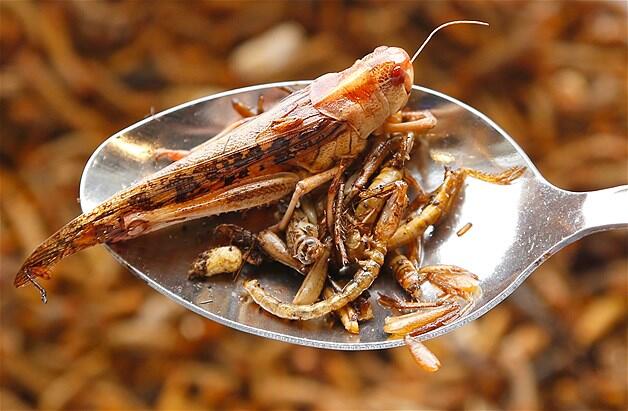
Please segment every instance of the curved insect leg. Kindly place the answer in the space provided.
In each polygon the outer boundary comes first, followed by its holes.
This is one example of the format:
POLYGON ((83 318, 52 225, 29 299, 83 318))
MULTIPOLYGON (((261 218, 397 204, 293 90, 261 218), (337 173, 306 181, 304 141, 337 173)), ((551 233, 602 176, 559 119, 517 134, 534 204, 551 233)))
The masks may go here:
POLYGON ((389 197, 373 231, 373 238, 364 252, 363 258, 358 262, 359 268, 353 279, 346 284, 340 292, 319 302, 307 305, 297 305, 283 302, 265 292, 257 280, 251 280, 244 283, 244 287, 255 302, 267 311, 281 318, 306 320, 320 317, 337 310, 358 298, 373 282, 377 278, 387 252, 386 240, 397 228, 407 205, 407 185, 403 183, 398 191, 389 197))
POLYGON ((264 99, 263 95, 259 95, 256 106, 256 110, 244 103, 234 98, 231 100, 232 108, 239 114, 244 118, 252 117, 261 114, 264 110, 264 99))
POLYGON ((525 166, 516 166, 508 169, 500 173, 494 174, 485 172, 478 170, 467 168, 462 169, 465 174, 476 179, 487 182, 500 185, 507 185, 511 183, 518 178, 525 172, 526 168, 525 166))
POLYGON ((164 159, 174 162, 179 160, 188 156, 191 150, 183 150, 173 149, 159 148, 154 151, 154 159, 157 161, 164 159))
MULTIPOLYGON (((357 175, 353 183, 349 185, 349 188, 345 194, 344 202, 344 206, 348 205, 358 193, 365 189, 368 182, 372 175, 380 166, 386 157, 390 152, 394 139, 385 139, 374 145, 360 169, 356 172, 357 175)), ((348 181, 352 181, 351 177, 348 181)))
POLYGON ((418 182, 411 174, 407 169, 404 169, 404 174, 403 179, 408 183, 409 187, 415 191, 416 195, 413 199, 408 206, 407 212, 412 213, 426 204, 430 201, 431 195, 425 192, 422 187, 418 182))
MULTIPOLYGON (((412 112, 414 117, 405 117, 408 118, 413 118, 412 120, 399 122, 389 122, 384 123, 383 128, 384 133, 397 133, 399 132, 404 133, 408 132, 423 133, 436 126, 437 122, 436 118, 428 111, 426 110, 421 112, 412 112)), ((402 120, 403 118, 403 111, 402 113, 402 120)))
POLYGON ((338 173, 339 167, 337 166, 323 172, 307 177, 297 182, 289 204, 284 215, 279 223, 271 227, 270 230, 275 231, 284 231, 286 228, 295 209, 298 204, 301 197, 325 183, 331 180, 338 173))

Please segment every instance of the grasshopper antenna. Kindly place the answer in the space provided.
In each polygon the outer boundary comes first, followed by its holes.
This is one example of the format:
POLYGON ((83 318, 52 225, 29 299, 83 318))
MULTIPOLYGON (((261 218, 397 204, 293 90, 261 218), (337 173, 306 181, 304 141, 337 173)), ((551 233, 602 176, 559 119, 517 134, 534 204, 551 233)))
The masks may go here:
POLYGON ((419 48, 415 53, 411 59, 412 64, 424 48, 429 42, 436 32, 448 26, 458 24, 474 24, 488 26, 489 24, 485 22, 481 21, 471 20, 455 20, 442 24, 433 30, 419 48))

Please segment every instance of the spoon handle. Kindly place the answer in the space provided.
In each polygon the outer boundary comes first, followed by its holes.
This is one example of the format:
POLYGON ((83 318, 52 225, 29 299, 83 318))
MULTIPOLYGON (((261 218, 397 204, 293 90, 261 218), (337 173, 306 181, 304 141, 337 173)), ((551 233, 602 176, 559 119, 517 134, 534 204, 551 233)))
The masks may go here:
POLYGON ((586 231, 591 232, 604 231, 612 229, 624 228, 628 228, 628 185, 621 185, 623 186, 614 187, 586 193, 586 197, 582 205, 582 215, 584 218, 584 227, 586 231))

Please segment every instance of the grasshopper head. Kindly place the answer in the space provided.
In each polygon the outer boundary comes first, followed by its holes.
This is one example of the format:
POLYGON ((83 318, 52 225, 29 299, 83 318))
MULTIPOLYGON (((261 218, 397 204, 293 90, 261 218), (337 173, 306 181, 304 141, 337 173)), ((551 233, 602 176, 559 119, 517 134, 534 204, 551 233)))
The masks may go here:
POLYGON ((412 89, 414 78, 413 67, 409 56, 405 50, 397 47, 379 46, 371 53, 363 58, 363 62, 369 70, 373 79, 377 82, 379 90, 381 91, 388 104, 389 114, 393 114, 403 108, 406 104, 412 89))
POLYGON ((322 76, 312 82, 310 96, 314 107, 331 117, 348 123, 364 138, 383 123, 386 118, 403 108, 407 102, 412 88, 413 80, 413 68, 408 54, 402 48, 381 46, 377 48, 362 59, 357 60, 352 67, 337 73, 329 73, 322 76))

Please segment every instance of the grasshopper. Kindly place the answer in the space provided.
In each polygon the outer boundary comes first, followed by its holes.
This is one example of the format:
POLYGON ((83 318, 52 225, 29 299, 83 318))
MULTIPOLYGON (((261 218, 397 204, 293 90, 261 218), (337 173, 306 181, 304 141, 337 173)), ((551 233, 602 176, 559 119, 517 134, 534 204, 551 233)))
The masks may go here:
MULTIPOLYGON (((430 34, 412 58, 402 48, 381 46, 343 71, 323 75, 302 89, 291 93, 267 111, 244 119, 230 126, 215 137, 185 153, 175 153, 178 160, 135 185, 116 194, 92 210, 75 218, 38 246, 26 260, 15 277, 14 286, 19 287, 31 283, 39 289, 45 303, 45 291, 35 282, 36 277, 50 278, 51 269, 59 260, 86 248, 105 242, 113 243, 134 238, 170 225, 193 219, 267 205, 292 195, 284 216, 274 229, 284 230, 303 195, 334 178, 342 170, 337 164, 357 158, 368 145, 368 137, 378 129, 387 130, 387 119, 402 109, 407 103, 414 81, 413 62, 436 31, 448 25, 459 23, 487 24, 473 21, 457 21, 442 24, 430 34)), ((404 125, 406 131, 413 127, 410 121, 404 125)))

